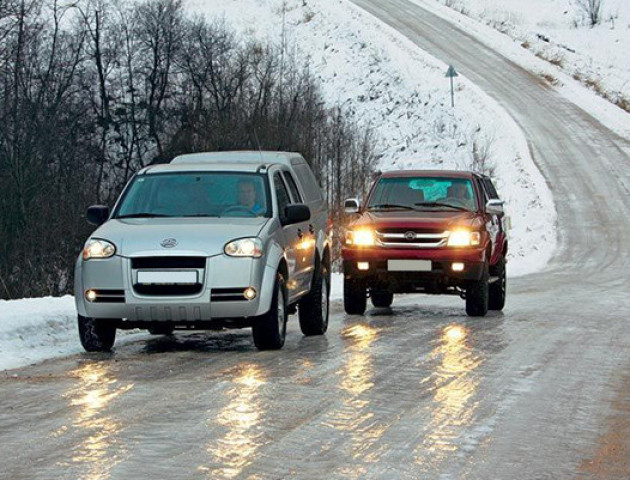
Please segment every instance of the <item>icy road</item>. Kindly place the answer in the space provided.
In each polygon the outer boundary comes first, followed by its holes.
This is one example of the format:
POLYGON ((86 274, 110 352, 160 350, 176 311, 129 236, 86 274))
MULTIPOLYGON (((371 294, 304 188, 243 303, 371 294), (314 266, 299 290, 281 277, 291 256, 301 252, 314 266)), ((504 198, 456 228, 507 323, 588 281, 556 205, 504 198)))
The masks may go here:
POLYGON ((441 19, 404 0, 354 0, 360 5, 409 37, 427 52, 452 64, 505 107, 525 131, 536 160, 554 194, 558 212, 559 249, 545 272, 511 281, 506 311, 480 319, 466 318, 459 299, 415 296, 396 297, 392 310, 370 310, 365 317, 345 316, 336 304, 328 335, 320 338, 303 338, 293 316, 284 350, 259 353, 252 347, 249 331, 222 334, 192 333, 139 341, 118 347, 113 355, 81 355, 8 372, 0 378, 0 479, 283 479, 561 479, 594 478, 625 479, 630 478, 630 145, 553 91, 546 82, 511 63, 441 19))

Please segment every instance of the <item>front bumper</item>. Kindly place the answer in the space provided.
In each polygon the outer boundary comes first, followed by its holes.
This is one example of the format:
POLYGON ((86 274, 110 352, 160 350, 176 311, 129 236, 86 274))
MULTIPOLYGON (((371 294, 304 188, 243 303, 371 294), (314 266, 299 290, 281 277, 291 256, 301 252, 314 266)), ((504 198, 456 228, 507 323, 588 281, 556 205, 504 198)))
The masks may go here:
POLYGON ((346 248, 342 250, 344 274, 346 277, 361 281, 369 288, 378 289, 386 289, 396 293, 411 292, 420 290, 438 293, 448 287, 465 287, 468 282, 478 280, 482 277, 486 257, 485 248, 452 249, 448 248, 424 249, 351 248, 350 248, 346 248), (388 266, 388 260, 426 260, 431 262, 431 271, 389 271, 388 266), (452 263, 464 263, 464 270, 460 272, 452 270, 452 263), (369 263, 368 270, 359 270, 358 262, 369 263))
POLYGON ((146 293, 137 284, 138 269, 134 268, 132 258, 116 256, 109 259, 84 261, 79 257, 75 272, 75 301, 79 315, 93 318, 122 319, 131 322, 181 322, 186 324, 224 319, 240 319, 257 317, 269 311, 276 274, 275 269, 266 265, 265 258, 234 258, 223 255, 209 257, 197 268, 189 269, 198 271, 198 284, 194 292, 171 292, 167 287, 162 291, 146 293), (248 288, 256 289, 256 298, 248 301, 241 293, 248 288), (96 291, 99 295, 97 301, 91 302, 86 299, 87 290, 96 291))

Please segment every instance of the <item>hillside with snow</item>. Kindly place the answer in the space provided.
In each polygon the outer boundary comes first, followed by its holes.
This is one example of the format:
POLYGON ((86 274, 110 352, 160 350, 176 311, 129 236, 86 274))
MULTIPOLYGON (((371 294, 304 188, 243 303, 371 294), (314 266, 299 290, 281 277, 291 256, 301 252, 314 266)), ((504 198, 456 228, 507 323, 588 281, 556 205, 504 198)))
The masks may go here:
MULTIPOLYGON (((530 59, 520 58, 528 69, 540 73, 556 87, 564 87, 574 80, 626 112, 630 112, 630 63, 627 52, 630 45, 630 3, 626 0, 601 0, 597 24, 592 25, 588 12, 589 0, 529 0, 525 2, 518 0, 412 0, 417 4, 432 9, 441 6, 475 20, 509 37, 524 53, 542 60, 548 65, 543 67, 530 59)), ((473 30, 493 46, 507 43, 505 38, 491 37, 456 16, 448 15, 451 19, 462 24, 467 31, 473 30)), ((612 120, 608 126, 627 136, 630 130, 626 127, 622 130, 614 125, 616 121, 612 120)), ((569 96, 579 102, 585 101, 583 96, 572 90, 569 96)), ((513 59, 514 52, 506 52, 513 59)), ((591 103, 584 106, 590 111, 591 103)), ((444 13, 437 9, 436 13, 444 13)))

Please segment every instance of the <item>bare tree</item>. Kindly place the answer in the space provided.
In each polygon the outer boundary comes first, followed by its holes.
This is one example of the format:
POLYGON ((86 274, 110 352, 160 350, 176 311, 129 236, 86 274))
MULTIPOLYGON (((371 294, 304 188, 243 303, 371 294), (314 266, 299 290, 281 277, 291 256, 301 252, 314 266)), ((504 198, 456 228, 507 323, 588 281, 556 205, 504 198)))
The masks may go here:
POLYGON ((112 203, 131 176, 147 164, 167 161, 175 154, 206 150, 245 149, 288 150, 302 152, 325 188, 333 214, 337 219, 344 198, 366 190, 375 162, 373 132, 358 128, 348 111, 327 108, 306 61, 273 44, 248 43, 238 38, 224 23, 185 18, 180 0, 147 0, 129 5, 115 0, 0 0, 0 299, 62 294, 71 291, 74 260, 90 230, 83 217, 87 206, 97 202, 112 203))
POLYGON ((586 17, 591 27, 598 25, 601 21, 602 11, 604 0, 575 0, 578 8, 586 17))

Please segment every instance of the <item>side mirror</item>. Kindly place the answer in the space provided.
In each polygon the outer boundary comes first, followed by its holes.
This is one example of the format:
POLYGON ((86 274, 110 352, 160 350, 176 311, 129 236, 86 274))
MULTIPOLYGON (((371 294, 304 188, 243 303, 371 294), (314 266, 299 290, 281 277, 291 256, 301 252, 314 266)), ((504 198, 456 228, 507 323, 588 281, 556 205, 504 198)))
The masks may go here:
POLYGON ((310 220, 311 216, 310 208, 306 205, 302 204, 293 204, 285 206, 284 217, 282 220, 283 225, 290 225, 299 223, 304 222, 310 220))
POLYGON ((90 206, 87 211, 87 220, 90 224, 94 225, 99 226, 106 222, 109 216, 110 211, 108 206, 97 205, 95 206, 90 206))
POLYGON ((350 214, 352 214, 359 213, 360 207, 360 203, 358 199, 357 198, 354 198, 350 199, 346 199, 344 205, 344 209, 345 213, 350 214))
POLYGON ((486 212, 486 213, 494 215, 502 215, 504 212, 503 206, 504 202, 500 200, 496 199, 493 199, 488 201, 485 208, 486 212))

